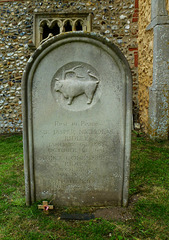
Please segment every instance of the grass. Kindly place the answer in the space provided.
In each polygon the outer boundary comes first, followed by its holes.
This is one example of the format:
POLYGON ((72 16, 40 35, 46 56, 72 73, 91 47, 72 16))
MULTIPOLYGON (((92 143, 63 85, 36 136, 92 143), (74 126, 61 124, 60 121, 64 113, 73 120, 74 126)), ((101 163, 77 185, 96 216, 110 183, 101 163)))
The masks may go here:
MULTIPOLYGON (((37 203, 29 207, 25 206, 24 187, 23 157, 22 150, 22 137, 19 135, 12 135, 0 136, 0 239, 10 240, 17 239, 28 239, 32 240, 45 239, 86 239, 91 240, 114 239, 118 240, 127 239, 139 240, 140 239, 151 239, 168 240, 169 217, 169 141, 159 142, 154 142, 144 137, 137 137, 137 134, 133 134, 132 149, 130 191, 130 199, 137 196, 138 200, 130 206, 133 218, 126 221, 117 221, 113 220, 109 221, 101 218, 95 219, 88 221, 66 221, 58 219, 58 212, 63 209, 58 209, 47 215, 37 209, 37 203)), ((74 210, 67 208, 64 211, 69 212, 74 210)), ((85 208, 90 212, 93 210, 85 208)), ((82 213, 85 209, 81 209, 82 213)))

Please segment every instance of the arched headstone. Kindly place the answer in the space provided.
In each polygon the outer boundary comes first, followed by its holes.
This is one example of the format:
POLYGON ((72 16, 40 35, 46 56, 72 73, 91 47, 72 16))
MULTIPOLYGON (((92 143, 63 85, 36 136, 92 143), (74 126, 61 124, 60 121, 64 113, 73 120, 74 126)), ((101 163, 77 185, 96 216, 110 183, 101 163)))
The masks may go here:
POLYGON ((126 206, 128 199, 128 191, 130 156, 131 128, 131 104, 132 100, 131 73, 127 62, 124 56, 116 46, 101 37, 94 34, 87 34, 75 32, 56 36, 52 38, 39 47, 34 54, 29 60, 22 80, 23 115, 24 153, 25 169, 26 201, 28 205, 37 200, 52 200, 53 205, 72 206, 111 205, 116 204, 126 206))

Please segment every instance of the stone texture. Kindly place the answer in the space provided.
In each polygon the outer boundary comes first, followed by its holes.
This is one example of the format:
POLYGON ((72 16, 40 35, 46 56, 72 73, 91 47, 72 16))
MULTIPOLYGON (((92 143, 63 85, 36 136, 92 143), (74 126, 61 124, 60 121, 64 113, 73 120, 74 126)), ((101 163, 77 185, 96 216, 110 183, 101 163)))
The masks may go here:
POLYGON ((36 200, 49 199, 56 205, 78 206, 103 205, 127 205, 128 199, 129 166, 130 160, 131 123, 132 113, 132 86, 131 75, 128 63, 118 48, 114 45, 102 38, 93 34, 71 33, 57 36, 49 40, 39 47, 33 56, 29 59, 22 85, 23 97, 24 145, 26 196, 28 205, 36 200))
POLYGON ((169 49, 168 43, 169 35, 169 18, 166 8, 167 10, 166 0, 157 0, 155 1, 151 1, 151 23, 147 26, 146 30, 150 30, 153 29, 154 35, 153 58, 153 81, 151 86, 149 89, 149 113, 148 120, 149 120, 147 128, 148 132, 151 138, 156 139, 154 138, 163 139, 168 139, 169 135, 169 81, 168 83, 169 75, 169 67, 168 63, 169 49))
POLYGON ((167 15, 166 0, 155 0, 151 1, 151 20, 152 20, 158 16, 162 16, 167 15))
POLYGON ((137 41, 138 2, 139 1, 129 0, 123 1, 119 0, 113 1, 104 0, 98 1, 94 0, 90 1, 86 0, 80 1, 69 1, 65 0, 59 1, 52 0, 48 1, 44 0, 29 1, 0 1, 0 11, 1 15, 0 34, 1 32, 0 47, 1 52, 0 55, 0 93, 2 98, 0 107, 1 109, 0 121, 1 125, 1 132, 15 132, 22 131, 21 104, 20 89, 21 83, 21 79, 24 69, 29 58, 33 51, 28 48, 32 41, 33 32, 33 13, 44 12, 48 12, 59 13, 63 12, 72 13, 72 12, 79 13, 87 12, 91 13, 93 17, 92 24, 92 31, 103 35, 118 46, 126 57, 132 70, 133 80, 133 98, 135 119, 137 120, 138 104, 137 94, 138 90, 137 73, 137 60, 138 56, 137 41))
POLYGON ((153 81, 153 30, 146 31, 147 26, 150 24, 151 20, 151 0, 143 1, 145 0, 140 0, 139 3, 140 8, 139 11, 139 20, 138 25, 139 23, 138 44, 139 58, 138 73, 139 79, 138 77, 139 85, 138 97, 139 99, 139 111, 140 121, 142 128, 146 133, 148 130, 148 119, 149 97, 149 88, 151 85, 153 81))
POLYGON ((147 1, 140 1, 139 32, 138 36, 139 62, 138 72, 139 74, 139 94, 138 92, 139 102, 140 122, 145 132, 149 134, 153 138, 168 139, 168 126, 169 125, 168 118, 168 88, 169 90, 168 83, 169 76, 168 63, 169 48, 168 45, 168 34, 169 18, 167 14, 168 1, 163 0, 147 1))
POLYGON ((150 89, 150 93, 149 116, 149 135, 153 138, 164 139, 168 139, 169 133, 169 61, 168 63, 169 57, 169 49, 168 45, 169 33, 169 24, 163 25, 158 25, 154 27, 154 52, 153 57, 154 55, 153 70, 153 83, 150 89))

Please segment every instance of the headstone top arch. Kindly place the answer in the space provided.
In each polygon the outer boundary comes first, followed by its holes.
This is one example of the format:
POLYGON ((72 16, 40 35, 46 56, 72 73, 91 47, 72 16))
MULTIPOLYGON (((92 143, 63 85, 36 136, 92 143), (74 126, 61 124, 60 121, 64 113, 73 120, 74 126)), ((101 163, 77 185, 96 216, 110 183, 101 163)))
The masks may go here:
POLYGON ((131 125, 131 98, 132 100, 131 73, 127 61, 119 49, 113 44, 102 37, 91 33, 74 32, 59 35, 50 39, 38 48, 28 62, 22 81, 23 113, 24 154, 25 170, 26 201, 28 205, 37 200, 50 200, 55 205, 77 206, 106 205, 118 204, 126 205, 128 200, 128 192, 130 157, 131 125))

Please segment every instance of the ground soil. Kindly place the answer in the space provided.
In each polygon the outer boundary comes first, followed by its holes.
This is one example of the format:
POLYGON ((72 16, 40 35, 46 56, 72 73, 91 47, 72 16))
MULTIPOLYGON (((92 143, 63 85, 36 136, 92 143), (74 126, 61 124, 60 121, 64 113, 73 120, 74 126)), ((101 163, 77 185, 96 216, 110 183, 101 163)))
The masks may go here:
POLYGON ((134 217, 132 212, 134 205, 137 201, 139 197, 139 195, 135 195, 131 197, 129 201, 128 207, 110 206, 112 207, 104 207, 97 209, 94 213, 95 218, 103 218, 107 220, 127 221, 133 219, 134 217))

